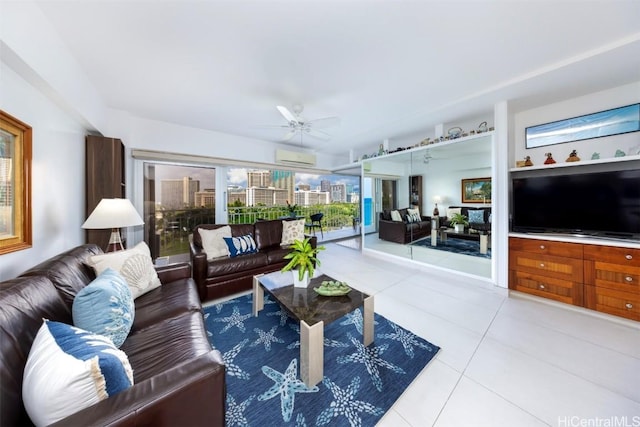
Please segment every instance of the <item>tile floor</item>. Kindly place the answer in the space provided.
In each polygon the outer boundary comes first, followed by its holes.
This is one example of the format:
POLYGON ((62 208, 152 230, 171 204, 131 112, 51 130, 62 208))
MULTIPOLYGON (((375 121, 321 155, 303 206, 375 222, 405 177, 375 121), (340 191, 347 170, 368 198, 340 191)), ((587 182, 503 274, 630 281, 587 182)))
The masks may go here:
POLYGON ((321 253, 322 271, 376 297, 375 311, 443 348, 377 425, 384 427, 463 426, 640 426, 640 324, 563 305, 546 302, 496 288, 482 281, 396 262, 388 262, 336 243, 325 243, 327 250, 321 253))

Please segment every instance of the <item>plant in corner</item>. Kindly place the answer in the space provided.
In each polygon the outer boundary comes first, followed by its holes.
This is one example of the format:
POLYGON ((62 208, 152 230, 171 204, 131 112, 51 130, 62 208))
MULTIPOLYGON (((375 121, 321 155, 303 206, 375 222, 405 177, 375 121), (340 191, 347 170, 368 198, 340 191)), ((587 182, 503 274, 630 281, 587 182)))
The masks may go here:
POLYGON ((457 214, 453 214, 450 220, 450 225, 452 225, 457 233, 462 232, 464 231, 464 227, 468 226, 470 224, 469 223, 466 216, 459 213, 455 213, 457 214))
POLYGON ((326 249, 322 246, 312 247, 309 237, 303 240, 295 240, 290 246, 291 252, 284 256, 284 259, 288 259, 290 261, 280 270, 284 272, 292 270, 296 270, 298 279, 301 283, 303 280, 306 272, 309 279, 314 275, 315 267, 320 265, 320 262, 317 258, 318 251, 326 249))

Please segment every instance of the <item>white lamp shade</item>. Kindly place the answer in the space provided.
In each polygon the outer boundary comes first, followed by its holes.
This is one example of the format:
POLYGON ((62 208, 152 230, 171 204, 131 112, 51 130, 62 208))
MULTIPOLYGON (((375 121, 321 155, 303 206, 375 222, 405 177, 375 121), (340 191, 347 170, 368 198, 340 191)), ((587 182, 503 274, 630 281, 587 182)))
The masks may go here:
POLYGON ((101 200, 82 226, 85 229, 109 229, 127 227, 132 226, 143 225, 144 222, 132 204, 128 199, 105 199, 101 200))

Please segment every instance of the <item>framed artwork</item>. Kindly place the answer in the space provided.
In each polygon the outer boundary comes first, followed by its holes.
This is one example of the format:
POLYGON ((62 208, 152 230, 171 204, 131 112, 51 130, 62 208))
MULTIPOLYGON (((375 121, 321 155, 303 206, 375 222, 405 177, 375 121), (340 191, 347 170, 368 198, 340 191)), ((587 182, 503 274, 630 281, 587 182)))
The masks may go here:
POLYGON ((525 128, 526 149, 562 143, 595 138, 640 131, 640 103, 639 103, 590 114, 525 128))
POLYGON ((489 177, 484 178, 462 179, 461 182, 461 197, 462 203, 491 203, 491 178, 489 177))
POLYGON ((28 248, 32 246, 31 184, 32 128, 19 120, 0 110, 0 255, 28 248))

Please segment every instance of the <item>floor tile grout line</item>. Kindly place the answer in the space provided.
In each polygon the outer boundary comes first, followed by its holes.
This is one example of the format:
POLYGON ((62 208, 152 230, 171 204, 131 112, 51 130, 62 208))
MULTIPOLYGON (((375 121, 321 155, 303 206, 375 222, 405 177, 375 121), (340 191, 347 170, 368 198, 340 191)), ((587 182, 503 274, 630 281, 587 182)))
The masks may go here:
POLYGON ((555 332, 564 336, 579 340, 592 345, 605 348, 611 351, 620 355, 630 357, 640 361, 640 357, 622 351, 603 344, 599 342, 595 342, 576 335, 558 328, 554 327, 550 324, 545 324, 525 319, 521 317, 516 316, 505 313, 502 313, 502 315, 515 320, 523 322, 529 322, 534 324, 539 327, 555 332))
POLYGON ((640 399, 636 399, 621 393, 619 391, 613 390, 607 386, 596 382, 591 379, 576 373, 570 371, 563 367, 545 360, 536 357, 516 347, 514 347, 502 341, 488 335, 486 338, 500 345, 507 347, 513 351, 530 358, 534 359, 543 364, 559 370, 571 376, 580 380, 585 381, 599 388, 621 397, 640 404, 640 399))

